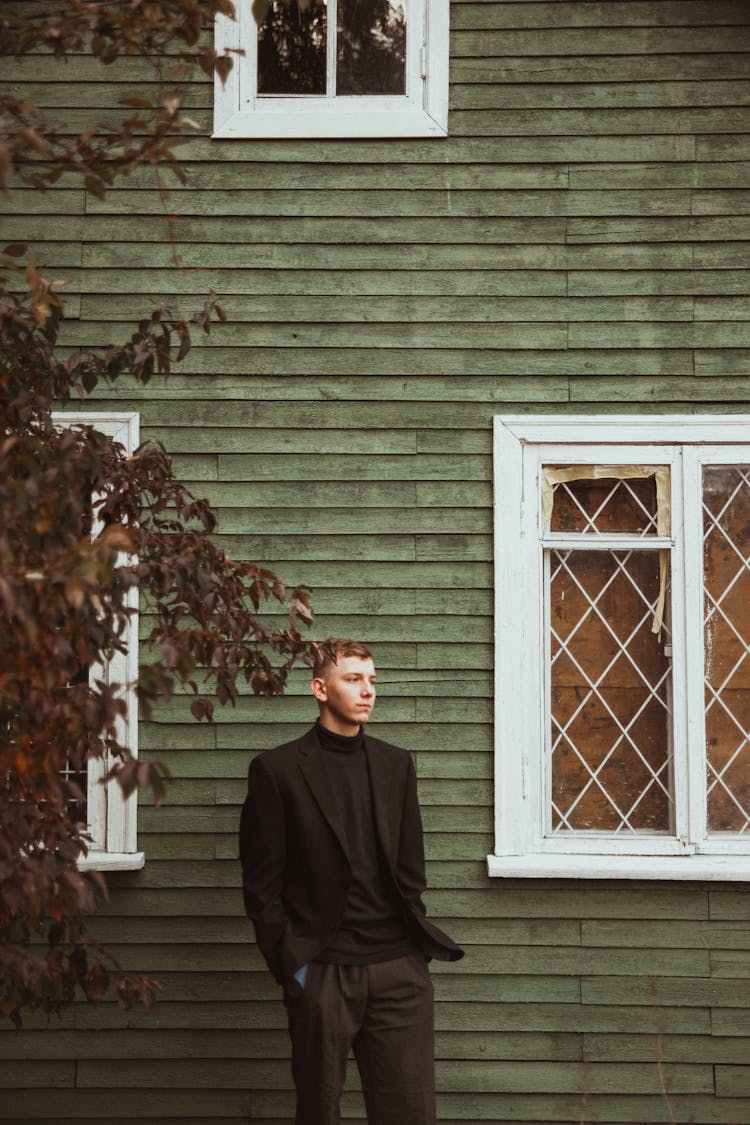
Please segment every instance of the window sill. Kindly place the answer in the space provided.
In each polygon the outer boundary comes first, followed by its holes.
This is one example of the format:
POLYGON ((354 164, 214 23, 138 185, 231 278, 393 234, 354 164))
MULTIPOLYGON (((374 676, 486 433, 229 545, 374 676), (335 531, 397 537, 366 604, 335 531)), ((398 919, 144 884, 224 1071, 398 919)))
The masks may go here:
POLYGON ((212 140, 231 139, 360 139, 434 137, 447 137, 447 128, 424 110, 413 108, 387 112, 369 112, 360 106, 356 113, 339 111, 312 113, 293 110, 284 113, 265 111, 244 111, 237 109, 217 125, 212 135, 212 140))
POLYGON ((87 856, 78 858, 77 866, 79 870, 99 870, 104 871, 127 870, 138 870, 143 868, 145 864, 145 853, 141 851, 130 853, 110 853, 90 851, 87 856))
POLYGON ((690 855, 685 856, 557 855, 498 856, 493 854, 487 857, 488 873, 491 877, 518 878, 641 879, 735 881, 750 881, 750 856, 690 855))

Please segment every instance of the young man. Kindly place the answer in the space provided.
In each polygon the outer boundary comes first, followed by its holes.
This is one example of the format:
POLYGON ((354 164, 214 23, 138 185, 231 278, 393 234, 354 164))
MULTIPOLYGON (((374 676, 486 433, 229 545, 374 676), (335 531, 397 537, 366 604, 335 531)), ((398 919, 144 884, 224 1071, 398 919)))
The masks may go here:
POLYGON ((258 945, 277 981, 283 986, 292 1046, 292 1068, 297 1094, 296 1125, 338 1125, 340 1097, 349 1050, 353 1047, 361 1077, 369 1125, 435 1125, 433 995, 427 959, 458 960, 464 952, 426 918, 421 896, 425 888, 423 841, 415 772, 410 753, 364 734, 376 697, 376 676, 371 654, 361 643, 333 638, 320 646, 311 686, 319 708, 319 722, 301 738, 255 757, 250 766, 248 793, 241 816, 240 841, 245 908, 255 927, 258 945))

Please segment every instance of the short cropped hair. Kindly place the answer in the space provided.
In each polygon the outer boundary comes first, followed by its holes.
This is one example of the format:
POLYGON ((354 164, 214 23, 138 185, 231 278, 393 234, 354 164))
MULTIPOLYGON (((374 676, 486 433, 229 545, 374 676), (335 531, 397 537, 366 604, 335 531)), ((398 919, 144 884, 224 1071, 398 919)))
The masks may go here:
POLYGON ((364 660, 372 658, 372 654, 364 644, 351 639, 330 637, 316 645, 312 673, 314 678, 321 678, 329 666, 338 662, 341 657, 353 656, 364 660))

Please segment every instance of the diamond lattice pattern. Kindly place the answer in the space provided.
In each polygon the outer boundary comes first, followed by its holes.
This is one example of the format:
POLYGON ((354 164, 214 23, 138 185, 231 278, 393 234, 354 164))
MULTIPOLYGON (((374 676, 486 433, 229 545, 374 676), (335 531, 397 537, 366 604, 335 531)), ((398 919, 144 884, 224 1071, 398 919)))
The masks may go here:
POLYGON ((550 528, 552 532, 581 532, 585 534, 598 534, 604 532, 626 532, 644 535, 657 533, 656 481, 652 477, 644 479, 611 478, 585 479, 562 482, 555 487, 550 528))
POLYGON ((550 551, 549 607, 551 654, 551 826, 554 833, 604 831, 616 833, 671 832, 673 812, 670 698, 670 664, 665 652, 670 632, 665 624, 660 637, 650 630, 659 590, 659 552, 638 550, 604 551, 550 551))
POLYGON ((705 467, 703 478, 705 692, 707 761, 707 827, 710 832, 747 833, 750 826, 750 627, 750 465, 705 467))

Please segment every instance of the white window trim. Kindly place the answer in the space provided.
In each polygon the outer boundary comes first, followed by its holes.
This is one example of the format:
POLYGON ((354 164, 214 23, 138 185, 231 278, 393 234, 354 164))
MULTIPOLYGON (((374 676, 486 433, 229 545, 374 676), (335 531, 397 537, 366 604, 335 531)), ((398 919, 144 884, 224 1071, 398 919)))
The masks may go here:
POLYGON ((402 96, 338 96, 256 97, 257 27, 252 14, 250 0, 241 0, 236 6, 236 19, 217 14, 215 25, 215 48, 218 54, 231 50, 234 64, 225 86, 216 75, 214 86, 214 139, 259 138, 347 138, 442 137, 447 135, 449 45, 449 0, 405 0, 407 19, 407 93, 402 96))
POLYGON ((735 415, 681 416, 507 416, 495 418, 495 559, 496 637, 495 712, 495 853, 487 857, 489 875, 508 877, 741 880, 750 881, 750 839, 705 835, 705 740, 702 644, 700 658, 687 661, 688 620, 703 622, 701 551, 683 547, 703 540, 699 482, 702 463, 745 462, 750 458, 750 418, 735 415), (541 461, 565 463, 670 464, 672 479, 672 617, 676 823, 675 836, 645 835, 622 841, 605 833, 571 837, 543 837, 544 706, 544 644, 538 472, 541 461))
MULTIPOLYGON (((102 785, 100 781, 112 764, 107 758, 88 762, 87 808, 89 821, 88 829, 94 840, 87 855, 78 858, 79 869, 112 870, 131 870, 143 868, 145 860, 144 852, 137 850, 137 791, 125 800, 116 779, 102 785)), ((138 589, 132 587, 127 596, 127 606, 136 611, 130 616, 126 629, 126 653, 116 653, 106 665, 94 665, 90 671, 90 678, 126 684, 127 716, 117 719, 117 738, 136 758, 138 753, 138 706, 134 688, 138 674, 138 589)), ((122 444, 130 455, 139 444, 139 414, 132 412, 69 412, 52 414, 53 423, 61 428, 79 424, 90 425, 122 444)), ((92 533, 97 534, 101 527, 95 517, 92 533)))

